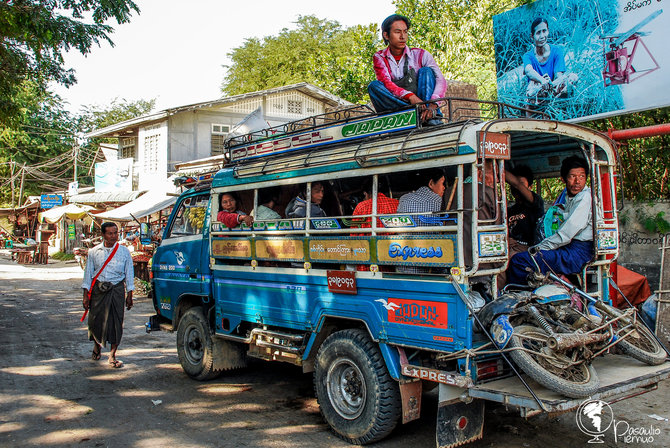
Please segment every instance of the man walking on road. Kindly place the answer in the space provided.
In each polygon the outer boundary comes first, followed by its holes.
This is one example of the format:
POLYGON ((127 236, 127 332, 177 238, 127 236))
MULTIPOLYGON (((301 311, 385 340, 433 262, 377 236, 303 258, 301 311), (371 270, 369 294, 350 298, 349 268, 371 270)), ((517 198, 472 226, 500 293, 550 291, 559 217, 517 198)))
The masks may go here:
POLYGON ((82 285, 83 291, 83 306, 85 310, 90 310, 88 325, 89 340, 95 341, 92 356, 92 360, 99 360, 101 356, 101 346, 105 346, 109 342, 111 346, 109 356, 109 362, 112 367, 119 368, 123 366, 122 362, 116 359, 116 352, 122 336, 124 313, 124 296, 126 309, 130 310, 133 305, 134 273, 131 254, 126 247, 118 244, 118 228, 115 223, 105 222, 101 227, 104 242, 90 249, 82 285))

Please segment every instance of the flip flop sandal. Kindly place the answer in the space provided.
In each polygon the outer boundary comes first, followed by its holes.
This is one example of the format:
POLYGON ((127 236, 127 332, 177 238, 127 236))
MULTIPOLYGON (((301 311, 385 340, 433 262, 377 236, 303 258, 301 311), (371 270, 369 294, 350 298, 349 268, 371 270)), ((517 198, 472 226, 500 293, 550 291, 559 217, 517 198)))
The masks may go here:
POLYGON ((112 368, 119 368, 123 367, 123 362, 119 360, 110 360, 109 363, 112 368))
POLYGON ((92 352, 92 360, 96 361, 101 359, 101 354, 100 350, 96 351, 95 348, 92 352))

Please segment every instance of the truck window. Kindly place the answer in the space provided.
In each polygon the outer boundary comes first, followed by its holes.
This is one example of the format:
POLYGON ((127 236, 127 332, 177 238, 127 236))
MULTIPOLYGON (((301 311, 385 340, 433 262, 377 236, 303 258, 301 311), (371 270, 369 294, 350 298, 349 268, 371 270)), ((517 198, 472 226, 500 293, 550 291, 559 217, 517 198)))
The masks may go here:
POLYGON ((209 195, 201 195, 187 198, 180 204, 171 228, 167 238, 178 237, 201 234, 203 229, 209 199, 209 195))

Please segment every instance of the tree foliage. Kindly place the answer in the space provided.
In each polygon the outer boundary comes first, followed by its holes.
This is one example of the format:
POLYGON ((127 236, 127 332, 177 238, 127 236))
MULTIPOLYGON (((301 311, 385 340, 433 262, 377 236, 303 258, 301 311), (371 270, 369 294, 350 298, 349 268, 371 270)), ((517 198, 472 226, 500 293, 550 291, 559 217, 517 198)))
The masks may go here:
MULTIPOLYGON (((620 175, 623 179, 623 198, 643 200, 659 198, 670 199, 670 153, 668 147, 670 140, 669 136, 665 135, 621 142, 618 149, 620 160, 620 175)), ((666 107, 643 112, 616 116, 585 124, 606 133, 610 129, 619 130, 670 123, 670 108, 666 107)))
POLYGON ((511 9, 531 2, 531 0, 396 0, 397 12, 410 18, 412 22, 410 45, 423 48, 431 52, 447 79, 463 81, 477 86, 479 99, 496 100, 496 77, 493 35, 493 16, 511 9))
POLYGON ((78 120, 78 128, 83 133, 87 133, 97 129, 103 128, 123 121, 141 116, 150 113, 155 106, 156 99, 146 100, 142 99, 131 101, 124 99, 115 98, 107 106, 92 105, 84 106, 78 120))
POLYGON ((228 55, 233 63, 228 68, 221 90, 226 94, 231 95, 267 89, 300 82, 310 82, 352 102, 367 102, 367 85, 374 77, 371 58, 379 43, 374 25, 352 27, 344 29, 338 22, 318 18, 314 16, 300 16, 296 22, 296 29, 284 28, 277 36, 267 36, 262 39, 254 38, 247 39, 242 46, 236 48, 228 55))
POLYGON ((9 204, 11 200, 12 182, 15 190, 15 206, 19 200, 18 196, 22 179, 24 184, 24 195, 34 195, 66 188, 68 183, 74 179, 75 155, 77 160, 77 179, 81 185, 93 185, 92 164, 103 160, 98 153, 99 140, 91 140, 80 146, 80 137, 87 132, 148 113, 154 108, 155 99, 131 101, 116 99, 106 106, 85 106, 81 115, 74 117, 64 110, 59 96, 44 90, 35 83, 26 82, 22 85, 16 97, 17 104, 21 112, 12 126, 0 126, 0 203, 9 204))
POLYGON ((9 203, 13 184, 17 202, 22 178, 24 183, 24 194, 29 195, 52 190, 56 187, 65 187, 73 175, 73 148, 76 142, 76 125, 70 114, 62 108, 62 98, 43 89, 37 83, 25 82, 17 90, 15 100, 20 112, 11 127, 0 125, 0 202, 9 203))
POLYGON ((128 22, 133 11, 140 13, 137 6, 132 0, 2 0, 0 7, 0 123, 9 124, 12 119, 21 120, 19 110, 18 96, 25 81, 30 80, 44 87, 47 83, 52 81, 68 86, 76 82, 74 71, 64 67, 63 53, 74 49, 85 55, 89 53, 94 45, 99 45, 104 42, 114 45, 109 36, 114 30, 106 22, 112 19, 119 24, 128 22), (90 23, 85 22, 85 16, 90 18, 90 23))

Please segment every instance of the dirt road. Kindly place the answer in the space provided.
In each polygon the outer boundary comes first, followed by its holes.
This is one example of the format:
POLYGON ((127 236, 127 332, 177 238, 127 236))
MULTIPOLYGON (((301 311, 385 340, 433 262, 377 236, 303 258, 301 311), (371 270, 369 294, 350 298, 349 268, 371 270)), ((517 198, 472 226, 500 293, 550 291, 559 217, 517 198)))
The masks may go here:
MULTIPOLYGON (((331 433, 320 416, 313 393, 311 375, 303 374, 300 368, 280 363, 252 362, 249 368, 203 383, 191 380, 182 372, 177 359, 174 334, 159 332, 146 335, 143 324, 154 311, 148 298, 136 297, 136 305, 126 316, 124 335, 118 356, 126 365, 121 369, 111 369, 105 358, 96 362, 90 359, 92 345, 87 340, 84 324, 79 321, 82 312, 80 287, 82 272, 77 265, 51 262, 48 266, 24 266, 11 262, 5 254, 0 254, 0 447, 97 447, 350 447, 331 433)), ((473 448, 487 447, 588 446, 589 438, 577 429, 574 412, 556 417, 538 417, 524 421, 517 413, 499 406, 488 406, 483 440, 469 445, 473 448)), ((656 430, 652 440, 630 443, 606 433, 603 446, 670 446, 670 424, 648 416, 670 417, 670 380, 655 391, 611 406, 616 418, 627 421, 630 426, 656 430)), ((424 399, 422 419, 397 428, 390 437, 374 446, 388 448, 434 446, 436 395, 429 392, 424 399)))

